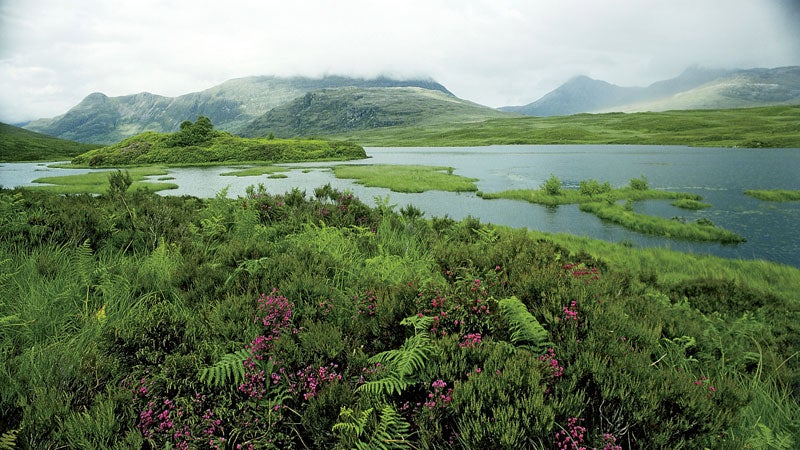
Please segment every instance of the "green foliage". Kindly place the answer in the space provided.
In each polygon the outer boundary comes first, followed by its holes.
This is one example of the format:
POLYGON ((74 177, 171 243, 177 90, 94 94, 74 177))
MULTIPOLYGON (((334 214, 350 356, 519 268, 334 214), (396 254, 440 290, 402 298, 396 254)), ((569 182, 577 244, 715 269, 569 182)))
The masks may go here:
POLYGON ((37 192, 0 190, 0 330, 0 439, 19 448, 129 448, 221 445, 272 448, 555 448, 561 443, 556 434, 578 422, 585 428, 585 448, 604 448, 603 434, 612 434, 625 448, 778 448, 797 444, 800 325, 800 270, 763 262, 730 260, 651 249, 633 249, 567 235, 549 235, 482 224, 478 220, 420 219, 401 214, 386 200, 371 209, 352 196, 324 185, 309 196, 299 190, 275 196, 256 186, 239 199, 173 198, 142 192, 95 196, 58 196, 37 192), (259 295, 275 288, 281 293, 270 305, 259 295), (199 439, 182 441, 176 430, 187 430, 199 439))
POLYGON ((533 354, 543 354, 548 344, 547 340, 548 334, 526 307, 517 297, 513 296, 499 301, 498 306, 504 318, 509 324, 511 332, 511 342, 516 345, 529 349, 533 354))
POLYGON ((20 429, 14 429, 0 434, 0 449, 5 450, 14 450, 16 447, 16 443, 17 435, 20 429))
POLYGON ((796 190, 745 190, 744 194, 758 199, 764 201, 784 202, 793 201, 800 201, 800 191, 796 190))
POLYGON ((361 450, 372 450, 377 449, 384 450, 414 448, 408 438, 410 426, 397 412, 391 405, 383 405, 377 418, 373 408, 369 408, 361 412, 357 417, 352 409, 343 406, 340 413, 340 421, 333 426, 334 431, 341 434, 345 445, 361 450))
POLYGON ((201 368, 198 373, 200 381, 215 387, 230 385, 238 386, 244 378, 245 372, 244 361, 253 356, 248 349, 242 349, 233 353, 229 353, 224 356, 212 366, 201 368))
POLYGON ((545 181, 541 187, 541 191, 542 190, 549 195, 553 196, 557 196, 561 193, 562 181, 555 176, 556 175, 551 174, 551 176, 545 181))
POLYGON ((649 187, 647 179, 643 174, 638 178, 634 178, 630 180, 630 185, 631 189, 638 191, 648 191, 649 187))
POLYGON ((382 376, 376 380, 370 381, 358 387, 356 391, 375 396, 400 394, 407 388, 418 381, 415 376, 423 367, 433 348, 428 331, 433 321, 433 317, 422 317, 412 316, 402 320, 401 325, 413 325, 415 329, 415 334, 407 339, 400 348, 385 351, 377 354, 369 359, 369 363, 380 364, 384 367, 382 376))
POLYGON ((222 131, 215 131, 201 122, 200 126, 185 122, 182 130, 169 134, 164 134, 148 131, 126 139, 118 143, 81 154, 72 159, 72 165, 95 167, 113 167, 137 165, 171 164, 176 165, 191 165, 213 163, 232 163, 265 162, 274 163, 325 160, 345 160, 366 158, 366 153, 362 147, 348 142, 313 139, 293 139, 241 138, 222 131))
POLYGON ((605 182, 601 184, 596 180, 593 179, 589 180, 584 180, 579 183, 579 191, 581 195, 592 197, 593 196, 605 194, 611 192, 612 188, 609 182, 605 182))
POLYGON ((213 125, 208 117, 203 116, 199 116, 194 124, 189 120, 181 122, 179 131, 172 134, 168 140, 167 145, 171 147, 185 147, 204 144, 210 141, 214 135, 213 125))

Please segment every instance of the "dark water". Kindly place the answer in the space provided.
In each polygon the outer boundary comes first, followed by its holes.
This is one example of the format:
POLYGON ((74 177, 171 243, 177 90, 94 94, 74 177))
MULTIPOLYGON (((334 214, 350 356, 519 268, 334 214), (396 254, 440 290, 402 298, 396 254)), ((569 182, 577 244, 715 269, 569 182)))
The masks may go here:
MULTIPOLYGON (((437 148, 367 148, 370 159, 356 162, 294 164, 286 179, 270 179, 266 177, 220 177, 231 168, 179 168, 170 170, 180 189, 160 192, 165 195, 191 195, 210 198, 228 185, 228 196, 243 195, 247 186, 262 182, 272 193, 282 193, 296 186, 312 193, 314 188, 329 183, 338 189, 348 189, 364 201, 371 202, 376 197, 389 197, 390 203, 400 206, 411 203, 426 212, 428 216, 447 216, 456 219, 472 216, 486 222, 551 232, 564 232, 641 246, 656 246, 733 258, 764 259, 800 267, 800 202, 778 203, 764 202, 742 195, 745 189, 800 189, 800 149, 713 149, 672 146, 508 146, 437 148), (563 180, 566 187, 576 187, 581 180, 592 179, 609 182, 616 187, 626 185, 630 179, 644 175, 652 188, 697 193, 713 207, 699 211, 688 211, 672 207, 667 200, 636 203, 636 211, 668 218, 678 216, 692 222, 701 216, 748 239, 745 244, 729 245, 680 241, 641 235, 604 222, 572 205, 553 208, 506 200, 484 200, 471 193, 430 192, 419 194, 401 194, 378 188, 366 188, 345 180, 337 180, 327 168, 333 164, 414 164, 451 166, 455 174, 479 179, 478 188, 485 192, 513 189, 537 188, 552 174, 563 180)), ((35 164, 4 164, 0 169, 0 184, 6 186, 27 185, 33 178, 74 172, 61 169, 51 169, 35 164)))

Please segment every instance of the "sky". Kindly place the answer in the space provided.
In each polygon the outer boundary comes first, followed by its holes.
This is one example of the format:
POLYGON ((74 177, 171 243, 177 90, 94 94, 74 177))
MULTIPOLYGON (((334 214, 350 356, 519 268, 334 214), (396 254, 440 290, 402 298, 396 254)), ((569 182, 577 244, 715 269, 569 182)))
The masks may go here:
POLYGON ((623 86, 643 86, 676 76, 691 65, 713 68, 743 68, 800 65, 800 0, 291 0, 191 0, 0 0, 0 122, 15 123, 62 114, 93 91, 116 97, 145 91, 170 97, 206 89, 229 79, 253 75, 306 76, 342 75, 364 77, 433 78, 461 98, 493 107, 531 103, 576 75, 585 75, 623 86))

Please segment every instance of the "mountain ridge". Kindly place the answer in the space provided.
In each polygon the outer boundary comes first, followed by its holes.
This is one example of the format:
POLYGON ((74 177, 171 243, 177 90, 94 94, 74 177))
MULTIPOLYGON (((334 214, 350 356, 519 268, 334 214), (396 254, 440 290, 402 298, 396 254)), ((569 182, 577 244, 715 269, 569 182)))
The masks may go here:
POLYGON ((528 105, 501 107, 500 110, 540 117, 569 115, 583 113, 661 111, 685 109, 718 109, 763 106, 800 103, 800 66, 791 66, 772 68, 734 69, 711 69, 693 66, 674 78, 653 83, 646 87, 624 87, 583 76, 575 77, 528 105))
POLYGON ((314 90, 347 86, 374 87, 391 87, 412 86, 439 91, 446 95, 454 95, 442 85, 430 79, 397 80, 385 77, 368 78, 354 78, 332 75, 320 78, 300 77, 255 76, 232 79, 201 91, 193 92, 174 97, 166 97, 146 92, 114 97, 110 97, 98 92, 90 94, 78 104, 62 115, 51 118, 34 120, 25 125, 25 129, 69 140, 102 144, 114 143, 144 131, 174 132, 182 121, 195 119, 200 115, 209 117, 218 129, 234 132, 267 111, 314 90))

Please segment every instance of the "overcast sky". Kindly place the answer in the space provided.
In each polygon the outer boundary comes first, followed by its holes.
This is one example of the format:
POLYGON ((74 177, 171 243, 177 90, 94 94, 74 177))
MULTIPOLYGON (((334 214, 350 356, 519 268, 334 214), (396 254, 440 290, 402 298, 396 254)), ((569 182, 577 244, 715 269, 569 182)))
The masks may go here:
POLYGON ((530 103, 578 74, 625 86, 642 86, 679 75, 689 65, 723 68, 773 67, 800 64, 800 0, 407 0, 390 2, 377 0, 211 0, 78 0, 0 0, 0 122, 14 123, 62 114, 93 91, 118 96, 145 91, 170 97, 202 90, 232 78, 254 75, 327 75, 431 77, 462 98, 493 107, 530 103))

